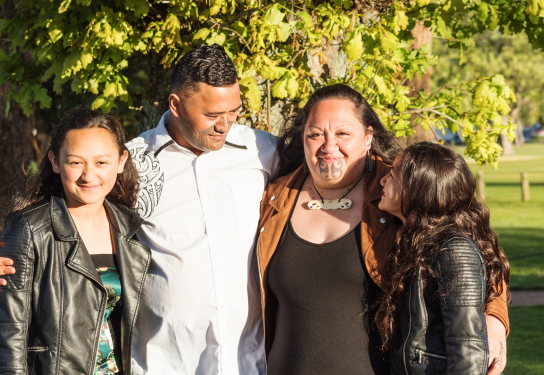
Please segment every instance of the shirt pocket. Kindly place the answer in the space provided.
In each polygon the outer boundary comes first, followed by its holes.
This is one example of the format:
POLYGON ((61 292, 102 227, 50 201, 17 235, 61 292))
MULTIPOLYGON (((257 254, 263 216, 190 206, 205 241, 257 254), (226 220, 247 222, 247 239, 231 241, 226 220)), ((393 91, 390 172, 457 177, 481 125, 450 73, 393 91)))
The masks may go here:
POLYGON ((231 183, 231 189, 236 211, 236 223, 239 234, 254 237, 258 223, 260 211, 260 203, 262 198, 264 186, 262 182, 251 181, 249 182, 231 183))

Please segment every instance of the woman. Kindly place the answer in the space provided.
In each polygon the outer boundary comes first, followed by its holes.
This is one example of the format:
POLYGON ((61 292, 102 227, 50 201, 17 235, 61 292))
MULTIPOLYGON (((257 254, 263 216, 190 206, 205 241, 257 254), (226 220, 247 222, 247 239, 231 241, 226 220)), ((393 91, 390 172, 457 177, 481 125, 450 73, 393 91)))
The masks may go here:
POLYGON ((509 264, 498 245, 497 237, 489 223, 489 210, 477 200, 475 194, 476 182, 464 159, 450 148, 422 141, 409 147, 395 160, 392 170, 381 181, 385 189, 378 207, 390 213, 402 221, 396 240, 396 250, 392 257, 391 287, 386 294, 377 318, 382 322, 386 347, 392 343, 391 369, 393 374, 418 373, 449 374, 486 374, 488 365, 487 335, 484 308, 501 295, 490 286, 508 284, 509 276, 509 264), (486 288, 486 280, 491 281, 486 288))
MULTIPOLYGON (((283 374, 333 373, 352 374, 380 374, 389 372, 387 360, 379 355, 382 341, 371 323, 374 317, 373 305, 389 286, 388 257, 393 252, 396 227, 392 223, 394 217, 378 208, 382 193, 381 179, 389 172, 391 164, 400 150, 393 136, 386 131, 376 115, 359 93, 345 85, 333 85, 316 91, 278 143, 279 178, 267 186, 261 205, 260 234, 257 245, 257 258, 260 274, 268 374, 283 374)), ((507 325, 506 303, 496 298, 488 307, 487 313, 496 316, 507 325)))
POLYGON ((38 173, 30 182, 26 193, 16 204, 15 212, 1 238, 0 256, 11 258, 17 267, 17 274, 7 276, 8 282, 0 294, 0 367, 7 372, 42 374, 97 374, 130 373, 132 331, 137 314, 141 290, 147 272, 151 250, 134 239, 134 233, 142 221, 132 210, 137 198, 137 173, 126 148, 122 126, 113 117, 82 109, 75 109, 65 115, 53 135, 47 157, 42 160, 38 173))

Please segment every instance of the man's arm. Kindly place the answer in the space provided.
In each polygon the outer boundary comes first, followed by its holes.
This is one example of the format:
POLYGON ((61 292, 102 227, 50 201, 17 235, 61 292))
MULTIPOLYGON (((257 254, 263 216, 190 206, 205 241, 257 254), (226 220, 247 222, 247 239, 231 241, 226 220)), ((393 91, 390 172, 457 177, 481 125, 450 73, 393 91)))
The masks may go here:
MULTIPOLYGON (((15 269, 13 266, 13 260, 9 258, 6 258, 0 257, 0 276, 2 276, 11 274, 15 274, 15 269)), ((4 278, 0 278, 0 286, 6 286, 7 282, 4 278)), ((4 244, 4 242, 0 242, 0 252, 4 244)))
POLYGON ((488 306, 486 310, 486 319, 488 335, 488 340, 490 351, 489 363, 490 367, 487 375, 498 375, 504 370, 507 361, 506 338, 509 332, 509 322, 507 306, 507 285, 503 282, 503 286, 501 295, 493 300, 488 306))

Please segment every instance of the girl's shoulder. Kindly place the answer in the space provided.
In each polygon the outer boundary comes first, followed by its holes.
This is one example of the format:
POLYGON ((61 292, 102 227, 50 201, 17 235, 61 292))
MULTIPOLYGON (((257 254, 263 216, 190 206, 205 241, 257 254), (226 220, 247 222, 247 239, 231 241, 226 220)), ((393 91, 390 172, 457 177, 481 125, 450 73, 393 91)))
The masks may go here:
POLYGON ((50 208, 51 203, 49 199, 43 199, 30 205, 14 213, 10 219, 10 222, 6 228, 7 229, 10 225, 10 223, 18 222, 23 222, 27 224, 33 231, 38 230, 51 223, 51 219, 50 208))

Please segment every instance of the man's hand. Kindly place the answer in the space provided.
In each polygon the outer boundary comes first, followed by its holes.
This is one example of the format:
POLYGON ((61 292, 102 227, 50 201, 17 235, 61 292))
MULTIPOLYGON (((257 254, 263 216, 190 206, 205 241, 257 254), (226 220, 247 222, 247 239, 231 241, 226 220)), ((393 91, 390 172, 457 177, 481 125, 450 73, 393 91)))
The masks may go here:
POLYGON ((497 375, 501 374, 505 367, 507 358, 506 355, 506 330, 502 322, 493 316, 491 315, 486 315, 486 320, 488 337, 489 351, 490 349, 488 375, 497 375))
MULTIPOLYGON (((15 274, 15 268, 11 266, 13 266, 13 262, 11 259, 7 258, 0 257, 0 276, 11 274, 15 274)), ((5 286, 7 285, 7 281, 5 279, 1 278, 0 279, 0 286, 5 286)), ((0 247, 1 249, 2 245, 0 242, 0 247)))

